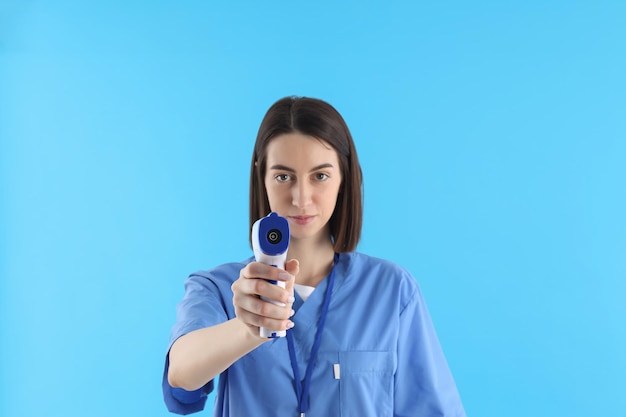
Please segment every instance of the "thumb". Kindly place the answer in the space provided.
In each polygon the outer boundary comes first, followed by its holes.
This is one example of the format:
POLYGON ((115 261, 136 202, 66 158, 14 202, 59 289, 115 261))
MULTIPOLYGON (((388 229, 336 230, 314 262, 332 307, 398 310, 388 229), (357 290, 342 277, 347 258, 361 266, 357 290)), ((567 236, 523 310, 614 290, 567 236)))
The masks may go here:
POLYGON ((299 270, 299 261, 295 259, 291 259, 285 263, 285 271, 286 271, 292 275, 295 276, 298 274, 299 270))

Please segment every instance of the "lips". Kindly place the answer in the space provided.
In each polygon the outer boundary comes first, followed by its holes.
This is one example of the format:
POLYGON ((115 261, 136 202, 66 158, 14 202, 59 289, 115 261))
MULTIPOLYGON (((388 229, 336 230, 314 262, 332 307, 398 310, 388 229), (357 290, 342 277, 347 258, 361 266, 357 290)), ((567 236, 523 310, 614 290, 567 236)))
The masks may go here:
POLYGON ((289 216, 290 219, 295 223, 299 225, 304 225, 308 224, 313 221, 313 220, 315 216, 306 215, 302 215, 300 216, 289 216))

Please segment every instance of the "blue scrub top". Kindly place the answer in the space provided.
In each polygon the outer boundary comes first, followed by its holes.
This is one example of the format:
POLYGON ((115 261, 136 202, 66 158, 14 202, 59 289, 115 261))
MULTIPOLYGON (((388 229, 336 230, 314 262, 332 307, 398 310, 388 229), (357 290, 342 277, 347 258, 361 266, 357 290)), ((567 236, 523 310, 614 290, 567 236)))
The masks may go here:
MULTIPOLYGON (((320 348, 314 366, 309 394, 309 408, 306 417, 431 416, 465 417, 465 413, 454 381, 447 364, 417 282, 405 269, 393 263, 355 252, 341 254, 336 267, 336 277, 320 348)), ((219 376, 214 417, 244 416, 267 417, 299 415, 293 375, 286 337, 267 342, 238 360, 219 376)), ((172 330, 169 346, 179 337, 194 330, 218 324, 235 317, 232 298, 231 284, 238 278, 240 270, 254 258, 250 258, 241 263, 229 263, 210 270, 193 274, 185 281, 185 294, 177 309, 177 321, 172 330)), ((324 279, 305 303, 296 295, 293 335, 301 376, 307 367, 328 280, 324 279)), ((200 390, 193 392, 172 388, 167 381, 168 360, 166 356, 163 378, 163 393, 168 410, 178 414, 190 414, 204 409, 207 394, 214 389, 213 380, 200 390)))

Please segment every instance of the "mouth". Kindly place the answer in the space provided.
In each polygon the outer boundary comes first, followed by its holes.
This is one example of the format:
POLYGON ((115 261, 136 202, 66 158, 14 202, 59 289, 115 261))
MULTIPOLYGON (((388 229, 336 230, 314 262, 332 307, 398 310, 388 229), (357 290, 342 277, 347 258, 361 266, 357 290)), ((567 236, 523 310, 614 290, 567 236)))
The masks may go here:
POLYGON ((302 215, 300 216, 289 216, 288 218, 292 220, 295 223, 299 225, 305 225, 309 223, 313 220, 315 216, 309 215, 302 215))

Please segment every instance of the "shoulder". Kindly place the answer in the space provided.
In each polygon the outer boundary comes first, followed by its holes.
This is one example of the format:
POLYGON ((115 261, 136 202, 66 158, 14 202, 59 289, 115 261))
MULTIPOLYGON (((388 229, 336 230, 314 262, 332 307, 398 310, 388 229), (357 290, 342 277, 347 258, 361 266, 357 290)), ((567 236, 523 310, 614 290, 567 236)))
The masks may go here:
POLYGON ((403 304, 420 292, 418 282, 408 270, 402 266, 392 261, 357 252, 350 252, 340 254, 340 262, 347 284, 364 288, 368 288, 373 291, 383 294, 394 295, 401 299, 403 304))
POLYGON ((218 286, 222 286, 219 284, 228 284, 229 287, 239 276, 239 271, 254 259, 250 257, 242 261, 236 262, 225 263, 207 270, 200 270, 190 274, 187 280, 187 284, 195 282, 205 285, 212 283, 218 286))
POLYGON ((372 273, 377 275, 384 274, 387 280, 406 281, 412 283, 416 283, 415 279, 407 269, 400 265, 389 260, 376 257, 359 252, 350 252, 340 254, 340 259, 344 259, 347 274, 356 273, 361 274, 368 274, 372 273))

